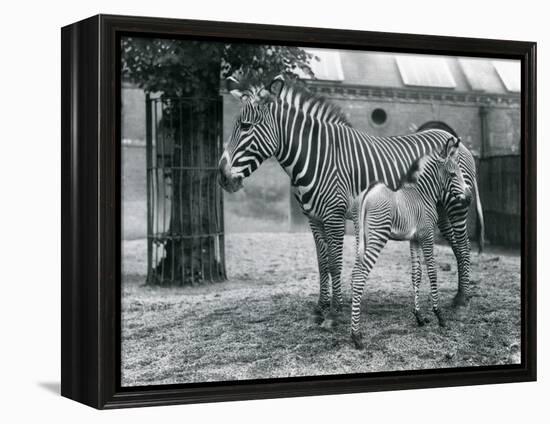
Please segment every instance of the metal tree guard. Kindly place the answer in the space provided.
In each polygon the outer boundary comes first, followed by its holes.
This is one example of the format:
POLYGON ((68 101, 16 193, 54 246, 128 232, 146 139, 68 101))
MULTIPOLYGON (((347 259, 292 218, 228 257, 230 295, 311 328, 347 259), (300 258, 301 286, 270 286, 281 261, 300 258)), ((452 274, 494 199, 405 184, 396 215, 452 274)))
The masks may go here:
POLYGON ((224 242, 223 195, 217 181, 217 163, 222 151, 222 98, 207 99, 201 98, 151 98, 147 95, 146 104, 148 250, 148 270, 147 283, 159 285, 193 285, 205 282, 218 282, 226 279, 224 242))

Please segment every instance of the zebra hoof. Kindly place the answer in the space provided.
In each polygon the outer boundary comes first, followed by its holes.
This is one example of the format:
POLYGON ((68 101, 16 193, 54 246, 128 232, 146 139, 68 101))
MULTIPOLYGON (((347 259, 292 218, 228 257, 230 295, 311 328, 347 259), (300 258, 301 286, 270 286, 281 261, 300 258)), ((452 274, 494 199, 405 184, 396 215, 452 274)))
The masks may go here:
POLYGON ((414 313, 418 326, 420 326, 421 327, 430 322, 431 321, 427 318, 423 317, 423 315, 418 311, 414 311, 414 313))
POLYGON ((330 310, 330 304, 321 303, 317 303, 319 304, 316 304, 313 310, 313 313, 324 318, 324 317, 330 310))
POLYGON ((362 339, 362 333, 360 332, 352 332, 351 337, 353 342, 356 349, 360 350, 364 349, 364 345, 362 339))
POLYGON ((328 317, 321 323, 320 327, 324 329, 328 330, 332 329, 335 325, 335 321, 331 318, 328 318, 328 317))
POLYGON ((314 314, 312 318, 313 323, 314 323, 318 325, 322 325, 324 321, 324 317, 323 316, 318 314, 314 314))
POLYGON ((343 307, 341 303, 334 303, 331 312, 332 315, 336 316, 340 316, 343 312, 343 307))
POLYGON ((456 307, 460 307, 467 306, 468 302, 468 300, 466 296, 463 293, 459 292, 454 298, 453 302, 453 306, 456 307))
POLYGON ((438 320, 439 326, 446 329, 447 325, 446 321, 439 310, 435 310, 434 312, 438 320))

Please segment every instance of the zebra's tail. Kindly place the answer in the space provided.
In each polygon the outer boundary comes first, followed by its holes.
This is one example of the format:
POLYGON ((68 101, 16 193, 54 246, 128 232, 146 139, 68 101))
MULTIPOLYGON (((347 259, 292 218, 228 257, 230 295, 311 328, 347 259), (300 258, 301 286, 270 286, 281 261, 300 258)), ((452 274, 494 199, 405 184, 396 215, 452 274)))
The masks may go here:
POLYGON ((360 193, 356 198, 353 205, 353 214, 354 227, 356 239, 356 258, 359 258, 364 252, 364 246, 365 248, 364 239, 364 221, 362 212, 362 208, 364 197, 364 193, 360 193))
POLYGON ((477 216, 477 224, 476 226, 477 232, 478 254, 481 254, 483 252, 485 243, 484 220, 482 206, 478 186, 476 181, 474 181, 474 186, 476 206, 477 216))
POLYGON ((366 194, 368 193, 368 189, 358 195, 355 199, 353 203, 353 209, 352 214, 354 223, 356 240, 356 259, 360 259, 364 256, 367 238, 366 225, 366 194))

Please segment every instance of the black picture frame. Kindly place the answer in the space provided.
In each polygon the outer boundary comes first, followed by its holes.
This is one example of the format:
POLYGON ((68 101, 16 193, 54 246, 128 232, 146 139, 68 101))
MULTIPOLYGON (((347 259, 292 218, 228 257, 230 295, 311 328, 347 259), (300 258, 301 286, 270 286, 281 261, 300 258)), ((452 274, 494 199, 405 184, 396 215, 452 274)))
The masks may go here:
POLYGON ((62 164, 62 285, 62 324, 61 395, 99 409, 313 395, 529 381, 536 379, 536 42, 526 42, 265 25, 121 16, 98 15, 65 27, 61 30, 62 60, 61 124, 62 164), (521 282, 522 292, 521 365, 516 365, 298 378, 129 388, 120 388, 120 240, 121 226, 120 78, 119 55, 120 37, 126 35, 144 35, 152 37, 190 37, 215 41, 253 42, 396 52, 521 59, 521 157, 522 163, 521 282))

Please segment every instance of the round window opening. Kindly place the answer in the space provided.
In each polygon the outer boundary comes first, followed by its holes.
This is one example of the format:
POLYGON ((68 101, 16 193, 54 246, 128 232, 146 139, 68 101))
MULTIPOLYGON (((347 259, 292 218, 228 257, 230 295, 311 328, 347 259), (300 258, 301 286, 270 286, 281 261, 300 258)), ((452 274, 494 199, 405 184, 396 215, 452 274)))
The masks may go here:
POLYGON ((380 108, 377 108, 372 111, 371 115, 371 119, 374 124, 379 125, 383 125, 387 120, 387 114, 385 110, 380 108))

